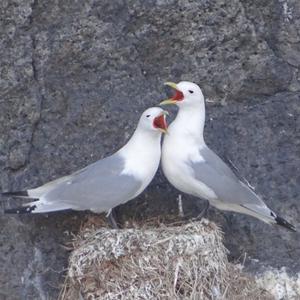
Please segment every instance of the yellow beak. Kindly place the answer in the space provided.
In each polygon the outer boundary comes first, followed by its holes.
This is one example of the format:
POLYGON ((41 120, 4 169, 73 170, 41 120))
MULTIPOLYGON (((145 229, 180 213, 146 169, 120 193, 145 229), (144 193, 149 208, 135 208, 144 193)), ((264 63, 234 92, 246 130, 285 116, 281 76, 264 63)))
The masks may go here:
MULTIPOLYGON (((169 112, 165 110, 163 110, 162 114, 166 116, 169 116, 169 112)), ((164 134, 168 134, 168 128, 164 129, 161 130, 164 134)))
MULTIPOLYGON (((167 134, 168 134, 168 130, 167 127, 165 128, 158 128, 162 133, 167 134)), ((169 112, 165 110, 163 110, 160 115, 160 116, 164 115, 162 116, 168 116, 169 114, 169 112)))
POLYGON ((177 101, 172 99, 165 99, 167 100, 163 100, 163 101, 158 104, 160 105, 165 105, 172 104, 176 104, 177 101))
MULTIPOLYGON (((176 104, 177 101, 171 98, 169 99, 167 99, 160 102, 159 105, 165 105, 172 104, 176 104)), ((178 89, 177 86, 177 84, 173 82, 165 82, 164 85, 168 86, 176 90, 178 89)))
POLYGON ((177 84, 173 82, 165 82, 164 85, 168 86, 176 90, 178 89, 177 84))
POLYGON ((159 128, 160 131, 165 134, 168 134, 168 130, 166 129, 159 128))

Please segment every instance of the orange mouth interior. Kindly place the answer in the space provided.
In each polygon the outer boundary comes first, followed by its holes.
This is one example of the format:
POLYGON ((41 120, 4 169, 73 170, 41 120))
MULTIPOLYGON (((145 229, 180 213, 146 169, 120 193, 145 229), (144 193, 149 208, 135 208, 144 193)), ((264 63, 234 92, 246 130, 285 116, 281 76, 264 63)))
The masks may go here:
POLYGON ((182 101, 184 97, 184 95, 181 91, 177 90, 175 90, 175 93, 171 99, 177 101, 182 101))
POLYGON ((161 115, 159 116, 155 118, 154 118, 153 122, 153 126, 156 128, 164 129, 165 130, 167 129, 167 125, 165 117, 165 115, 161 115))

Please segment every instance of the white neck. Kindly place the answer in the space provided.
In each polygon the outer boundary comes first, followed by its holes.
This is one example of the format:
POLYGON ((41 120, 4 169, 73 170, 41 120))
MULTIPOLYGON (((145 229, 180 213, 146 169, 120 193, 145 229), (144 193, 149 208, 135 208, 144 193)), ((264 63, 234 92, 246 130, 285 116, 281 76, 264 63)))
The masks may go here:
POLYGON ((179 107, 179 110, 175 119, 170 126, 170 130, 169 131, 172 135, 172 131, 176 131, 176 135, 181 134, 185 135, 185 137, 189 137, 196 140, 198 144, 205 144, 203 136, 204 127, 205 123, 205 106, 204 102, 200 102, 196 105, 185 106, 179 107))
POLYGON ((128 142, 118 151, 122 151, 124 153, 128 153, 132 152, 136 154, 137 150, 144 150, 147 148, 152 148, 159 143, 161 138, 161 134, 160 133, 156 131, 152 131, 142 130, 138 128, 137 128, 128 142))
POLYGON ((123 148, 121 148, 118 152, 125 160, 125 167, 122 173, 125 174, 132 175, 139 178, 141 180, 151 181, 158 167, 160 159, 161 151, 161 144, 160 146, 161 134, 157 131, 150 131, 137 128, 131 138, 123 148))

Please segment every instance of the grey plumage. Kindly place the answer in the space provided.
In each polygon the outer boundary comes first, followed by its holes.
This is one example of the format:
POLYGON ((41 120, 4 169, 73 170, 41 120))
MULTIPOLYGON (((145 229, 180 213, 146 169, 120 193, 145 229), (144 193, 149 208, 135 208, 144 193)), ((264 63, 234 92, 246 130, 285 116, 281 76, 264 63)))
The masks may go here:
POLYGON ((90 210, 98 213, 103 212, 111 212, 111 209, 134 198, 138 195, 146 188, 153 178, 159 165, 161 150, 160 144, 161 138, 161 133, 166 131, 167 125, 165 121, 166 112, 160 108, 152 107, 143 112, 136 129, 134 133, 126 144, 114 154, 96 162, 68 176, 62 177, 36 188, 23 191, 3 194, 24 198, 29 198, 32 202, 26 203, 19 207, 6 210, 7 213, 40 213, 71 209, 76 210, 90 210))
POLYGON ((162 105, 169 104, 176 104, 179 108, 176 118, 169 127, 169 133, 164 140, 162 150, 162 165, 164 174, 173 185, 178 189, 186 193, 208 200, 211 205, 223 210, 233 211, 250 215, 259 219, 269 224, 277 224, 295 231, 295 227, 284 219, 276 215, 250 187, 249 183, 234 172, 212 151, 206 145, 203 135, 205 120, 205 103, 203 94, 199 86, 193 83, 183 81, 177 84, 171 82, 165 83, 176 90, 173 97, 161 102, 162 105))
MULTIPOLYGON (((32 193, 34 198, 38 198, 42 194, 44 201, 40 202, 36 201, 31 203, 35 208, 29 212, 38 213, 67 209, 80 210, 91 210, 95 212, 101 212, 106 211, 115 206, 134 197, 136 192, 141 186, 141 182, 130 175, 120 174, 124 168, 124 159, 117 154, 111 156, 98 161, 72 174, 50 182, 38 188, 32 193)), ((16 211, 9 209, 6 213, 15 213, 16 211)), ((24 193, 19 193, 21 197, 24 197, 24 193)))
POLYGON ((60 199, 61 203, 69 204, 73 209, 78 210, 88 209, 97 212, 106 211, 122 202, 122 198, 124 201, 133 197, 136 192, 141 186, 141 182, 136 179, 132 176, 120 174, 124 167, 124 159, 117 154, 106 158, 105 158, 94 163, 83 169, 64 181, 58 184, 55 188, 50 190, 45 196, 46 200, 55 199, 60 199), (100 202, 102 206, 98 206, 100 202))
POLYGON ((188 162, 193 171, 196 179, 202 182, 214 191, 217 196, 217 199, 210 199, 216 207, 226 210, 230 210, 231 207, 241 206, 241 211, 243 208, 251 210, 255 208, 255 211, 258 212, 257 207, 261 213, 261 217, 269 219, 271 211, 267 207, 263 201, 244 183, 240 180, 228 166, 212 151, 206 146, 199 151, 204 160, 196 163, 194 162, 188 162))

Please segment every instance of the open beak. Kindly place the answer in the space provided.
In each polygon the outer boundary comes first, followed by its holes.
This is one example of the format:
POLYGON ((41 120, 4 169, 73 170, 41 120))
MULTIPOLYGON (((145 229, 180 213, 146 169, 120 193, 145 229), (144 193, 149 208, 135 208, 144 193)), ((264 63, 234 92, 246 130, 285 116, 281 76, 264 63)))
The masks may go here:
POLYGON ((184 97, 184 95, 178 88, 176 83, 170 82, 165 82, 164 85, 166 85, 174 89, 175 91, 174 96, 170 98, 161 102, 160 101, 160 105, 175 104, 179 101, 182 101, 184 97))
POLYGON ((166 134, 167 133, 169 132, 167 130, 168 126, 166 120, 166 115, 168 115, 170 114, 166 111, 162 111, 162 112, 158 117, 154 118, 153 122, 153 126, 156 128, 157 128, 162 132, 166 134))

